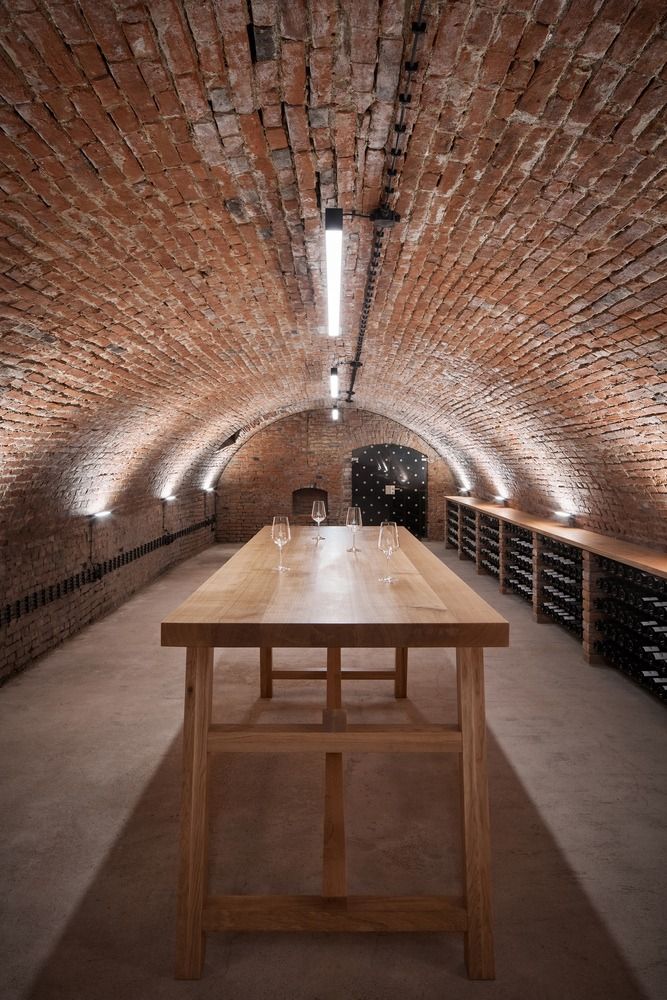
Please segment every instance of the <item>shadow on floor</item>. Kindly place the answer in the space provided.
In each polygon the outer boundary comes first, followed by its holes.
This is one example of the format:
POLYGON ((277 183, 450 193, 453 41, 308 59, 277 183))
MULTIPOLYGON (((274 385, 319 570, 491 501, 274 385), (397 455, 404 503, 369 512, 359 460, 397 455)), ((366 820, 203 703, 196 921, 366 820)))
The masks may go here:
MULTIPOLYGON (((493 833, 497 979, 494 983, 470 983, 465 977, 462 942, 458 935, 210 935, 203 979, 195 983, 175 982, 172 977, 180 760, 180 741, 174 742, 27 995, 33 1000, 151 1000, 190 997, 232 1000, 375 1000, 488 997, 522 1000, 639 1000, 644 996, 619 951, 495 741, 489 741, 493 833)), ((454 757, 421 756, 387 757, 350 757, 347 766, 351 891, 420 892, 453 891, 455 887, 442 881, 455 873, 458 854, 457 786, 454 757)), ((318 892, 322 760, 313 756, 254 756, 217 758, 213 812, 226 805, 227 819, 213 822, 216 841, 226 845, 211 857, 214 890, 318 892)))

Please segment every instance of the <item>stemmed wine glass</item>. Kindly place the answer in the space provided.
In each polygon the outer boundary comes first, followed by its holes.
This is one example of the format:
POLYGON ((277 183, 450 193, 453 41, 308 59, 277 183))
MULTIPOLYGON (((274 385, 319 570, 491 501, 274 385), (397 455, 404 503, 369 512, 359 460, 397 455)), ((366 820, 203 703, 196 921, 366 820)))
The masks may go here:
POLYGON ((362 526, 362 521, 361 508, 357 506, 351 506, 347 508, 346 525, 352 530, 352 547, 346 551, 355 553, 360 551, 356 546, 356 533, 362 526))
POLYGON ((282 564, 282 552, 283 548, 291 539, 289 520, 286 515, 273 516, 272 530, 271 535, 273 542, 279 547, 279 563, 275 570, 279 572, 287 572, 290 568, 282 564))
POLYGON ((378 541, 378 546, 385 556, 387 560, 387 571, 386 575, 379 578, 379 582, 388 583, 395 582, 396 578, 391 576, 389 572, 389 563, 394 551, 399 548, 399 544, 397 526, 395 522, 384 521, 381 523, 378 541))
POLYGON ((317 524, 317 534, 314 539, 317 542, 324 539, 325 536, 320 535, 320 523, 325 520, 327 516, 325 502, 321 500, 313 502, 311 517, 317 524))

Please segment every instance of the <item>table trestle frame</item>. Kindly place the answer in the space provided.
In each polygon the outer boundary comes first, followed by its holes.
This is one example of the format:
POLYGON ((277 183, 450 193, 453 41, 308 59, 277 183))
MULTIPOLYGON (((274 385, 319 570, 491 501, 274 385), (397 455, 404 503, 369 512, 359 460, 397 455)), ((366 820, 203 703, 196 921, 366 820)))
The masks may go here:
POLYGON ((458 725, 404 726, 348 725, 342 699, 341 649, 327 648, 326 699, 322 725, 246 726, 212 724, 213 648, 187 648, 186 661, 180 861, 177 925, 176 976, 180 979, 199 979, 204 963, 206 933, 223 931, 362 932, 463 932, 467 973, 472 980, 494 979, 494 958, 491 904, 489 820, 484 697, 483 654, 482 648, 456 648, 458 725), (453 752, 459 754, 463 841, 463 896, 357 896, 347 894, 343 759, 344 752, 453 752), (208 895, 208 757, 210 753, 307 752, 325 753, 322 895, 208 895))

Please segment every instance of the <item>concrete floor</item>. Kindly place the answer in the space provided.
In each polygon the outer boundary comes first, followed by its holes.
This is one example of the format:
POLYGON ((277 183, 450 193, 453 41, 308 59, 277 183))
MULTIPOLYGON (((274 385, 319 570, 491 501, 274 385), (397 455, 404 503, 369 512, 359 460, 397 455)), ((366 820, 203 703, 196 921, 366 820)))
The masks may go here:
MULTIPOLYGON (((235 546, 215 546, 176 568, 0 690, 0 997, 42 1000, 138 1000, 212 998, 227 1000, 421 1000, 482 997, 494 1000, 628 1000, 665 997, 666 730, 664 708, 612 669, 586 666, 577 642, 555 626, 533 624, 528 607, 516 597, 499 595, 496 583, 436 544, 432 548, 511 622, 511 648, 486 653, 497 961, 497 981, 473 984, 465 978, 461 938, 456 935, 210 935, 204 977, 197 983, 175 982, 172 976, 184 652, 159 647, 159 621, 214 571, 235 546)), ((369 755, 347 758, 350 889, 356 892, 450 892, 458 889, 458 800, 454 757, 369 755)), ((318 892, 323 762, 318 757, 217 757, 214 773, 212 883, 217 891, 318 892)), ((258 702, 257 651, 217 651, 216 717, 228 721, 318 721, 324 687, 316 682, 279 684, 272 704, 258 702)), ((347 682, 344 691, 352 720, 451 720, 454 702, 452 653, 412 652, 408 703, 395 703, 389 682, 347 682)), ((387 651, 347 652, 345 664, 389 663, 387 651)), ((321 655, 282 651, 279 661, 313 665, 321 655)))

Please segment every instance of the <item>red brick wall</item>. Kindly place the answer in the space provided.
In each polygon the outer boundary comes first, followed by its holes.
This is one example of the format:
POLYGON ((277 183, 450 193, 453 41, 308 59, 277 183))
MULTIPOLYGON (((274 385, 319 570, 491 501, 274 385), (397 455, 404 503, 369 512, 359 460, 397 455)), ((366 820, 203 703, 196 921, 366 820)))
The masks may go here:
POLYGON ((345 509, 351 501, 351 453, 358 446, 380 443, 400 444, 417 449, 428 456, 428 536, 440 540, 443 536, 444 496, 454 489, 454 480, 446 463, 419 437, 398 423, 374 414, 357 410, 345 410, 339 423, 332 422, 328 409, 300 413, 278 421, 254 435, 233 457, 221 476, 218 486, 218 541, 245 541, 277 513, 291 514, 293 490, 311 485, 328 492, 329 523, 344 523, 345 509))
POLYGON ((5 548, 0 584, 0 682, 25 667, 36 658, 123 602, 137 589, 180 560, 207 546, 212 540, 213 525, 204 525, 145 553, 137 552, 139 548, 163 539, 165 530, 168 537, 206 521, 205 503, 209 519, 214 503, 200 491, 191 491, 178 496, 176 501, 164 506, 158 498, 127 509, 119 509, 108 518, 91 522, 86 517, 44 518, 38 529, 13 537, 5 548), (87 582, 87 574, 92 570, 97 578, 87 582))
MULTIPOLYGON (((334 350, 324 331, 323 207, 367 214, 383 200, 397 104, 412 40, 410 12, 401 0, 373 3, 108 2, 87 4, 0 0, 2 128, 0 156, 0 410, 0 550, 6 570, 0 588, 1 608, 71 575, 88 557, 75 522, 99 495, 123 506, 106 541, 110 553, 161 530, 158 496, 169 481, 180 494, 216 476, 229 454, 223 443, 278 416, 323 405, 331 363, 354 356, 374 236, 369 220, 347 215, 342 335, 334 350)), ((664 152, 664 3, 557 0, 521 3, 428 3, 391 200, 402 220, 384 239, 355 398, 359 408, 392 415, 425 439, 481 497, 505 491, 516 506, 542 514, 571 505, 584 527, 647 544, 667 543, 665 281, 664 152)), ((118 601, 198 540, 189 536, 6 626, 2 670, 20 664, 118 601)), ((251 474, 233 457, 223 492, 238 470, 240 489, 229 500, 230 530, 249 532, 259 511, 251 474)), ((300 439, 299 453, 276 442, 276 477, 292 462, 307 482, 337 449, 300 439)), ((335 434, 345 435, 361 417, 353 414, 335 434)), ((344 505, 345 484, 338 481, 331 494, 344 505)))

